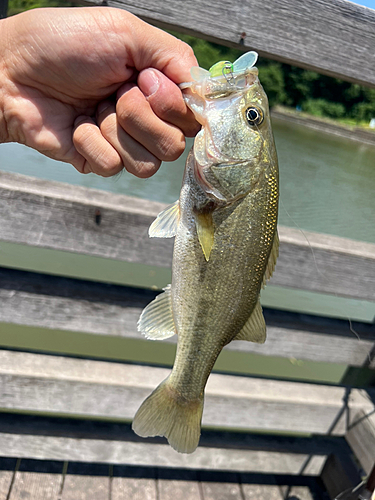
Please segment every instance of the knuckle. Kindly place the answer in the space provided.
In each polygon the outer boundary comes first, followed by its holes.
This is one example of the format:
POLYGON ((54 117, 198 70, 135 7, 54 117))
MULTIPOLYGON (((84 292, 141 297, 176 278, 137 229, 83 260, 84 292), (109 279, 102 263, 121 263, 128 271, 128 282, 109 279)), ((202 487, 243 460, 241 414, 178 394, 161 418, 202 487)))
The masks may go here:
POLYGON ((194 52, 191 46, 185 42, 184 41, 180 41, 180 49, 182 56, 183 56, 189 59, 194 58, 195 56, 194 52))
POLYGON ((111 177, 115 175, 121 171, 123 167, 121 161, 107 158, 106 159, 102 158, 103 159, 98 159, 99 165, 100 163, 100 168, 97 168, 96 171, 97 174, 103 177, 111 177))
POLYGON ((148 178, 155 174, 159 168, 161 164, 161 160, 154 158, 153 160, 143 161, 139 161, 135 162, 132 166, 126 166, 127 170, 135 175, 140 178, 148 178))
POLYGON ((116 120, 115 115, 111 115, 102 120, 99 126, 101 132, 103 136, 107 138, 112 136, 117 133, 116 132, 116 120))
POLYGON ((174 161, 178 159, 184 151, 185 147, 185 141, 182 135, 179 139, 173 138, 169 138, 161 142, 159 146, 160 150, 160 154, 159 158, 163 161, 174 161))
POLYGON ((122 96, 118 101, 116 105, 116 114, 118 119, 120 123, 124 124, 134 120, 137 116, 140 110, 140 104, 138 99, 132 98, 131 93, 129 92, 122 96))
POLYGON ((90 141, 91 132, 91 128, 90 124, 82 123, 75 130, 73 136, 73 138, 75 145, 80 146, 82 147, 89 139, 90 141))

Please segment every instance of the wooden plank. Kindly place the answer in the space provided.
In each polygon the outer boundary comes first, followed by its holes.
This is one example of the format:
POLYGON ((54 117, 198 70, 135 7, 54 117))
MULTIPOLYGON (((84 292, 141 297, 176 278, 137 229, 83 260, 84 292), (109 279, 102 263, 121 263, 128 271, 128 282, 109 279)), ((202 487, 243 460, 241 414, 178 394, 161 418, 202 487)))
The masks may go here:
POLYGON ((203 493, 204 500, 242 500, 240 485, 237 483, 228 483, 206 482, 202 481, 201 485, 203 493))
POLYGON ((292 500, 314 500, 314 496, 312 494, 310 490, 307 486, 282 486, 281 485, 280 490, 283 495, 282 498, 284 498, 292 500))
MULTIPOLYGON (((137 321, 143 308, 155 297, 156 293, 145 290, 51 276, 15 270, 0 268, 0 321, 5 323, 94 334, 127 339, 140 342, 140 349, 146 340, 137 330, 137 321)), ((254 353, 258 354, 333 363, 339 363, 355 366, 364 366, 375 367, 375 360, 372 352, 375 341, 375 325, 354 323, 352 327, 356 333, 351 332, 349 322, 345 321, 266 309, 264 312, 267 326, 267 342, 262 345, 246 342, 232 342, 226 349, 233 351, 254 353)), ((176 337, 165 340, 167 344, 176 342, 176 337)))
POLYGON ((332 454, 328 457, 320 477, 331 499, 334 500, 338 495, 346 490, 352 489, 361 483, 362 478, 356 466, 349 456, 335 455, 332 454))
POLYGON ((293 228, 279 227, 280 243, 280 253, 275 273, 272 279, 272 285, 286 286, 318 292, 330 293, 369 300, 375 300, 375 267, 374 263, 375 253, 375 245, 362 242, 355 242, 351 240, 306 231, 302 232, 293 228))
POLYGON ((243 500, 284 500, 285 497, 281 494, 281 490, 279 486, 269 485, 265 485, 243 484, 241 485, 243 493, 243 500))
MULTIPOLYGON (((69 419, 0 413, 0 455, 28 458, 40 460, 77 461, 75 473, 81 473, 78 466, 85 467, 85 462, 102 464, 100 469, 105 469, 106 462, 115 465, 111 474, 113 481, 117 478, 133 478, 188 481, 193 482, 204 480, 233 482, 233 475, 238 483, 237 472, 252 473, 241 476, 241 483, 254 482, 254 474, 293 474, 311 476, 319 476, 328 454, 349 454, 351 450, 343 438, 322 436, 302 437, 253 433, 215 431, 203 429, 198 451, 189 456, 179 454, 169 447, 164 438, 142 439, 135 435, 129 424, 93 421, 85 419, 69 419), (202 469, 206 471, 205 476, 201 471, 199 478, 196 471, 202 469), (212 477, 211 469, 215 471, 216 477, 212 477), (227 471, 227 476, 223 479, 223 471, 227 471), (154 467, 159 467, 156 477, 154 467)), ((95 471, 95 475, 108 475, 108 470, 95 471)), ((70 461, 68 473, 73 473, 70 461)), ((89 470, 85 475, 94 475, 89 470)))
POLYGON ((352 422, 345 436, 347 441, 349 444, 364 470, 369 475, 375 463, 375 412, 367 413, 363 411, 359 411, 353 418, 352 422))
POLYGON ((157 483, 158 491, 158 500, 206 500, 206 497, 203 498, 201 495, 201 490, 198 482, 194 481, 173 480, 169 479, 158 479, 157 483))
POLYGON ((139 500, 163 500, 163 497, 157 498, 156 481, 153 479, 148 479, 125 477, 115 477, 112 479, 111 500, 122 500, 126 499, 139 500))
MULTIPOLYGON (((18 471, 16 474, 15 479, 9 500, 22 500, 26 498, 30 500, 58 500, 58 496, 61 486, 62 476, 59 474, 37 473, 33 472, 22 472, 18 471)), ((78 500, 79 496, 74 499, 78 500)))
MULTIPOLYGON (((299 474, 302 466, 308 457, 306 453, 299 454, 243 449, 219 449, 215 447, 199 447, 193 455, 178 454, 167 444, 151 444, 144 440, 140 442, 112 441, 108 440, 69 438, 51 436, 31 435, 21 435, 6 433, 0 433, 0 453, 12 457, 30 458, 50 460, 68 460, 89 462, 116 463, 132 465, 153 466, 201 469, 214 469, 232 471, 284 474, 299 474)), ((308 468, 304 471, 304 475, 318 476, 326 460, 326 455, 317 455, 311 460, 308 468)))
POLYGON ((32 246, 39 246, 90 255, 166 267, 170 265, 172 254, 172 243, 170 239, 149 239, 147 233, 148 228, 155 216, 165 205, 153 202, 60 183, 28 178, 22 175, 0 172, 0 197, 2 204, 0 239, 32 246), (100 226, 96 222, 97 209, 101 214, 100 226))
MULTIPOLYGON (((108 500, 109 496, 109 487, 110 481, 109 477, 76 475, 68 474, 65 477, 61 500, 108 500)), ((38 500, 42 498, 44 499, 44 497, 39 497, 38 500)))
MULTIPOLYGON (((333 0, 329 2, 322 0, 278 0, 271 3, 254 0, 248 3, 225 0, 215 4, 214 12, 210 0, 201 0, 198 5, 194 0, 179 1, 175 0, 165 0, 159 4, 153 4, 152 9, 146 0, 108 0, 108 5, 123 8, 163 28, 173 29, 207 39, 211 41, 245 50, 254 49, 262 56, 316 71, 331 76, 366 85, 375 85, 375 57, 373 49, 375 42, 375 11, 344 0, 333 0)), ((91 3, 100 4, 99 0, 91 0, 91 3)))
POLYGON ((11 484, 13 475, 13 471, 5 471, 1 470, 0 473, 0 498, 5 499, 7 498, 11 484))
MULTIPOLYGON (((148 238, 147 229, 156 215, 166 205, 91 189, 35 179, 24 176, 1 172, 0 177, 0 198, 4 201, 0 229, 0 240, 14 243, 103 257, 134 263, 141 263, 164 268, 171 266, 173 240, 169 239, 148 238), (95 214, 98 209, 102 214, 100 226, 95 223, 95 214)), ((271 284, 368 300, 375 300, 375 245, 326 235, 300 231, 285 227, 280 229, 280 258, 271 284)))
MULTIPOLYGON (((62 415, 108 418, 116 420, 131 420, 141 403, 157 385, 169 375, 170 369, 122 364, 7 351, 0 351, 0 409, 5 410, 62 415)), ((239 429, 256 429, 325 434, 342 435, 346 432, 346 412, 353 413, 362 409, 368 413, 374 410, 373 404, 368 398, 368 394, 373 395, 373 390, 364 391, 357 389, 302 383, 229 376, 214 373, 210 376, 206 390, 205 408, 203 416, 203 426, 239 429)))

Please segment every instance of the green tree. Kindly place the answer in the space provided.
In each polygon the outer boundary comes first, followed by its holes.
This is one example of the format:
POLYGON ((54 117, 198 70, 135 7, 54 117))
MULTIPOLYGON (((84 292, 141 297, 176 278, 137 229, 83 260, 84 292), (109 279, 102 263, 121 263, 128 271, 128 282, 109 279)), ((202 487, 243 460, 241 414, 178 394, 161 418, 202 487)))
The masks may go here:
POLYGON ((265 65, 262 61, 259 65, 259 77, 262 84, 269 99, 269 103, 271 107, 278 104, 283 104, 287 102, 287 94, 285 88, 285 81, 282 69, 282 64, 275 62, 268 61, 265 65))

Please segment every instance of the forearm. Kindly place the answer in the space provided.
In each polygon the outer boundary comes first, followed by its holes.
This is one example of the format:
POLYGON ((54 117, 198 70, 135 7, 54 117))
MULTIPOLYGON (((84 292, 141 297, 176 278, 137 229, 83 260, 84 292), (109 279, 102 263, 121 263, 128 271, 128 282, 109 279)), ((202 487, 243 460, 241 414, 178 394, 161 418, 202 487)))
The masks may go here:
POLYGON ((8 21, 5 18, 0 21, 0 143, 9 142, 8 129, 7 131, 6 114, 7 86, 6 67, 5 59, 6 53, 6 41, 7 37, 6 34, 8 21))

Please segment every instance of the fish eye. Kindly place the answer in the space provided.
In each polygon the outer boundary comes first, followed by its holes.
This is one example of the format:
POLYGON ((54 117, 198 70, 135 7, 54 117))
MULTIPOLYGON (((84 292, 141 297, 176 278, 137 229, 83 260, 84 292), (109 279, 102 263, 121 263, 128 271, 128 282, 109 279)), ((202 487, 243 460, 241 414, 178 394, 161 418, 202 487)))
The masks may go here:
POLYGON ((254 105, 246 109, 245 114, 246 119, 249 125, 253 126, 255 125, 259 125, 263 122, 264 116, 263 111, 258 107, 254 105))

